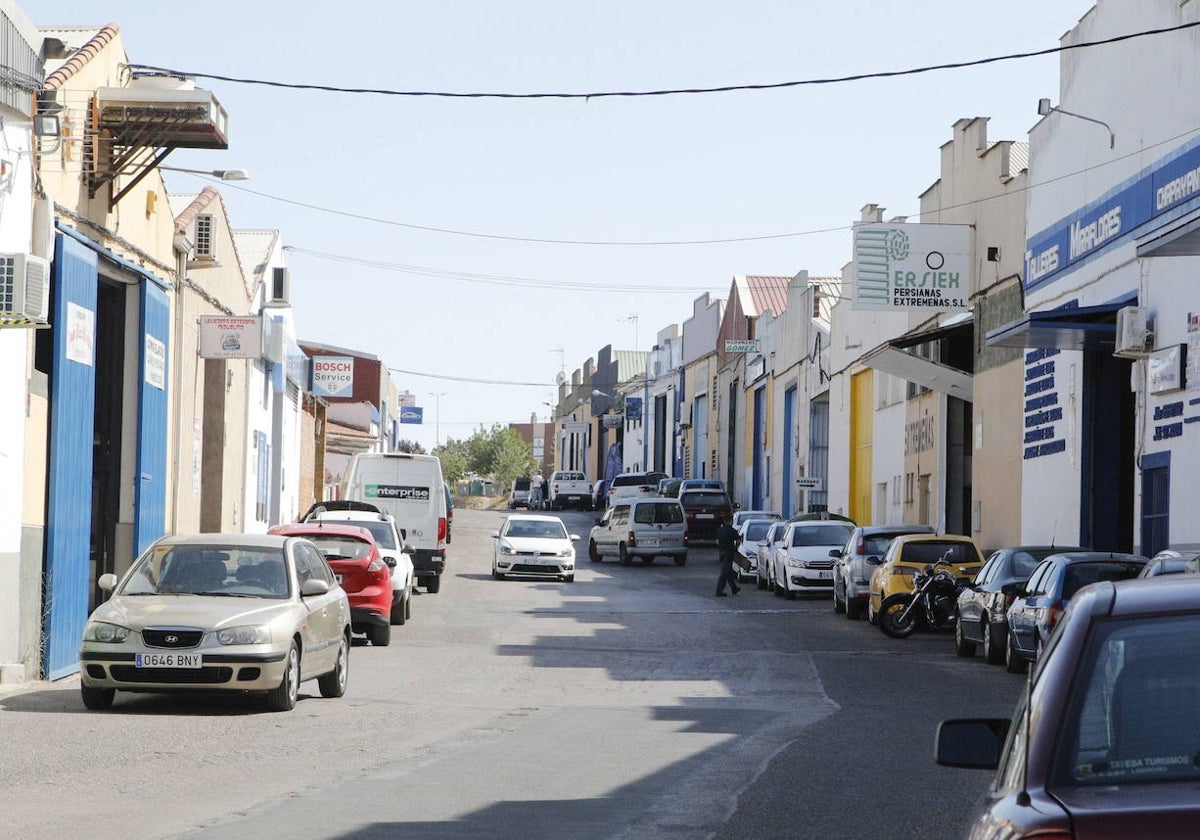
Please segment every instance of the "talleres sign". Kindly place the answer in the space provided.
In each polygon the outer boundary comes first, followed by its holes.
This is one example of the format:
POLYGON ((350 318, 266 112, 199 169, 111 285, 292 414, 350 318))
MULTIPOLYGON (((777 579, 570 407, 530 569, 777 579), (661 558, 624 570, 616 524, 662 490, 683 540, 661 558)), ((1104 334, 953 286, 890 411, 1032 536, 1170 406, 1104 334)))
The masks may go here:
POLYGON ((354 357, 314 356, 312 360, 312 393, 317 396, 336 397, 347 397, 353 394, 354 357))
POLYGON ((905 223, 869 223, 854 226, 854 287, 852 307, 858 310, 915 310, 925 312, 969 310, 974 262, 972 228, 966 225, 911 224, 905 223))

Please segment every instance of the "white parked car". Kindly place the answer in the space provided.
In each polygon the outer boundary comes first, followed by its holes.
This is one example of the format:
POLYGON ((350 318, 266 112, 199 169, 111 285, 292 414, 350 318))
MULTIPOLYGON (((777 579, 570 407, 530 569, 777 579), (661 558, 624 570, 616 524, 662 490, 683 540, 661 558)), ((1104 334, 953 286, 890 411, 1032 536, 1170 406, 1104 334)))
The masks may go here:
POLYGON ((832 593, 834 561, 830 552, 844 546, 855 527, 853 523, 828 520, 790 522, 784 531, 778 549, 774 552, 772 578, 775 595, 793 598, 801 591, 820 591, 832 593))
POLYGON ((557 578, 567 583, 575 580, 575 543, 580 537, 568 533, 562 521, 558 517, 541 515, 509 515, 498 532, 492 534, 494 541, 493 578, 501 581, 509 575, 557 578))
POLYGON ((756 567, 757 588, 762 589, 774 589, 772 574, 774 566, 773 555, 780 545, 787 526, 787 522, 776 522, 771 524, 764 539, 757 544, 756 567))
POLYGON ((758 510, 736 510, 733 515, 732 525, 736 529, 740 529, 742 524, 752 519, 774 521, 781 521, 783 518, 779 512, 758 510))
POLYGON ((304 522, 323 521, 354 525, 368 529, 374 538, 384 561, 390 567, 393 598, 390 620, 392 625, 403 625, 412 614, 412 594, 416 584, 415 571, 411 549, 407 550, 405 542, 392 516, 369 503, 341 500, 332 500, 315 504, 303 517, 304 522))
POLYGON ((591 530, 589 535, 588 550, 590 562, 600 562, 605 555, 616 555, 621 565, 628 565, 637 557, 645 564, 651 564, 657 556, 670 557, 677 566, 683 566, 687 563, 688 544, 688 531, 683 507, 677 499, 651 497, 620 501, 609 507, 591 530))
POLYGON ((742 556, 749 564, 749 569, 741 568, 736 569, 739 581, 757 579, 757 571, 756 567, 760 545, 765 543, 768 533, 775 521, 768 519, 747 519, 736 527, 741 538, 738 550, 742 556))

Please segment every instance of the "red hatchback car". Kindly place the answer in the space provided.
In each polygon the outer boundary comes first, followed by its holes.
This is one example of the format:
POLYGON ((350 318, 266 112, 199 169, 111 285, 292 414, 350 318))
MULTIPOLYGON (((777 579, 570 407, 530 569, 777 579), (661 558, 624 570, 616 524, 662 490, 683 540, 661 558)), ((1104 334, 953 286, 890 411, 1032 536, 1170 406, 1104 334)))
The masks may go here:
POLYGON ((977 805, 969 836, 973 838, 1050 838, 1064 840, 1197 837, 1200 812, 1200 576, 1180 575, 1142 580, 1096 583, 1076 593, 1044 648, 1031 679, 1031 700, 1019 703, 1013 719, 979 719, 944 721, 938 731, 936 750, 939 765, 998 770, 994 782, 977 805))
POLYGON ((358 526, 329 522, 314 521, 306 523, 282 525, 269 529, 271 534, 303 537, 313 542, 327 561, 348 598, 351 611, 351 625, 353 632, 365 634, 374 646, 387 646, 390 642, 390 617, 393 600, 391 569, 382 557, 370 531, 358 526))

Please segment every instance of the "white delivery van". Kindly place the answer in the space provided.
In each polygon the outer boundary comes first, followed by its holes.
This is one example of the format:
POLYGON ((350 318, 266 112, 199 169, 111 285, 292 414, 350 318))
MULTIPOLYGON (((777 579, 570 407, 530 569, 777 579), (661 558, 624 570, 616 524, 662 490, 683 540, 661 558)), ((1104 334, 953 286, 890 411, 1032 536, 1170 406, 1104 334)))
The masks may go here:
POLYGON ((347 469, 344 493, 346 499, 370 503, 391 514, 404 537, 405 543, 415 549, 412 558, 417 581, 431 593, 438 593, 444 568, 448 529, 448 514, 445 488, 439 459, 435 456, 398 453, 359 453, 352 458, 347 469))

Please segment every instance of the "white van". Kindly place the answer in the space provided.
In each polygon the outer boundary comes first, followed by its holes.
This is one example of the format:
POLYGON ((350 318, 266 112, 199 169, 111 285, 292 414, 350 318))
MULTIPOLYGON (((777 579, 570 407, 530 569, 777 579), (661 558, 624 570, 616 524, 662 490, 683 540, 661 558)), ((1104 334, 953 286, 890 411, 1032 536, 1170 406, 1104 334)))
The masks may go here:
POLYGON ((438 592, 444 567, 448 530, 446 495, 440 462, 436 456, 399 453, 359 453, 352 458, 347 469, 344 495, 346 499, 370 503, 391 514, 404 537, 406 544, 414 548, 413 562, 418 583, 432 593, 438 592))

